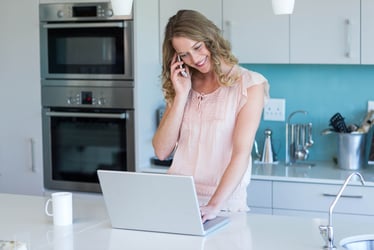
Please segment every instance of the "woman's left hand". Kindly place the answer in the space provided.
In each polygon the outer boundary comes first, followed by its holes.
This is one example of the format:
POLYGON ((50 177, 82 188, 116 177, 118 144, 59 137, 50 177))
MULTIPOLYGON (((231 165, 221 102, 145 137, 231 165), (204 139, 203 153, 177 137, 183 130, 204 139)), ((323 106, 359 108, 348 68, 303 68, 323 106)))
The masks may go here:
POLYGON ((216 218, 220 210, 211 205, 200 206, 200 211, 203 223, 209 220, 216 218))

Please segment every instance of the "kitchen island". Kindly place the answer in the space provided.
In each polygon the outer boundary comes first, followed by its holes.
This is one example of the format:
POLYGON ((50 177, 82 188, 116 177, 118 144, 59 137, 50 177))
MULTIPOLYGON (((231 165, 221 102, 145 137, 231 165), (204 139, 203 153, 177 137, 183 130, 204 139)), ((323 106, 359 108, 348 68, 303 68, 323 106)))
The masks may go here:
MULTIPOLYGON (((229 224, 205 237, 112 229, 106 210, 102 195, 73 195, 73 207, 74 221, 72 226, 53 226, 51 218, 44 214, 44 204, 48 197, 0 194, 0 207, 1 211, 0 218, 0 240, 14 240, 25 242, 29 250, 49 249, 78 250, 94 249, 101 250, 129 249, 144 250, 154 249, 173 250, 178 249, 195 250, 216 250, 220 249, 241 250, 273 250, 277 249, 296 250, 322 249, 324 242, 319 232, 319 225, 326 224, 327 220, 295 217, 239 213, 231 214, 229 224)), ((335 239, 337 247, 342 238, 359 234, 374 234, 374 229, 370 223, 359 223, 355 221, 334 219, 335 239)))

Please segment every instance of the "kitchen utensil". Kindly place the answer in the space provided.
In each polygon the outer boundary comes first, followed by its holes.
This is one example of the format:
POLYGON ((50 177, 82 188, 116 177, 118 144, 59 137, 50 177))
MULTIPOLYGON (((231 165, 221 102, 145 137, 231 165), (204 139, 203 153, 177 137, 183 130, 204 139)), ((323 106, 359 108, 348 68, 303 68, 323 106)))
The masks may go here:
POLYGON ((265 136, 264 146, 261 161, 263 163, 273 163, 273 154, 271 138, 272 131, 270 129, 266 129, 264 132, 265 136))
POLYGON ((307 159, 309 154, 308 148, 312 146, 314 143, 312 139, 312 132, 311 134, 312 127, 311 123, 300 124, 292 124, 291 119, 295 114, 300 113, 307 114, 307 112, 302 110, 298 110, 291 113, 287 119, 286 128, 286 150, 285 165, 291 165, 295 164, 297 160, 303 161, 307 159))
POLYGON ((324 128, 326 129, 322 130, 321 134, 323 135, 327 135, 332 133, 335 132, 333 128, 324 128))
POLYGON ((306 160, 308 156, 309 152, 306 148, 305 145, 306 142, 305 137, 305 128, 306 128, 304 124, 298 124, 294 126, 296 130, 295 132, 296 136, 295 142, 296 148, 295 153, 294 155, 297 160, 306 160))
POLYGON ((307 148, 311 147, 314 143, 312 136, 312 123, 308 123, 306 126, 307 132, 307 138, 308 138, 305 145, 307 148))
POLYGON ((370 110, 366 115, 360 127, 360 128, 357 129, 357 132, 366 133, 370 130, 371 126, 373 126, 374 122, 374 110, 370 110))
POLYGON ((330 119, 330 125, 334 128, 336 132, 345 133, 349 132, 348 131, 347 127, 344 121, 344 119, 340 113, 335 113, 330 119))
POLYGON ((348 133, 356 132, 357 131, 359 127, 355 124, 349 124, 348 126, 347 124, 348 133))

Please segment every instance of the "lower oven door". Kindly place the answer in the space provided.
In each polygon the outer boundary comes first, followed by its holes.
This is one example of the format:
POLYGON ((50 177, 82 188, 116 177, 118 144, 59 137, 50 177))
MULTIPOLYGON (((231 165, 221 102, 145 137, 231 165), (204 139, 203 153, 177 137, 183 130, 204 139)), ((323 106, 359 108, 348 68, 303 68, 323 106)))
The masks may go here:
POLYGON ((134 142, 134 114, 133 110, 68 109, 55 109, 47 108, 43 110, 43 137, 44 159, 44 184, 47 189, 58 189, 78 191, 101 192, 97 175, 97 170, 101 169, 127 171, 135 171, 134 142))

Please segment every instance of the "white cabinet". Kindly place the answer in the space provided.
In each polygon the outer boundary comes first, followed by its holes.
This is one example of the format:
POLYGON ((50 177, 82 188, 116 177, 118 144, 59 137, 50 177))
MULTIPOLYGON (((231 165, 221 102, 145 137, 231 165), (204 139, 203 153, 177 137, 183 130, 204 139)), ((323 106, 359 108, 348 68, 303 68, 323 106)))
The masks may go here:
POLYGON ((300 0, 295 2, 295 7, 294 12, 290 18, 290 48, 290 63, 307 63, 338 64, 360 64, 360 0, 300 0))
MULTIPOLYGON (((342 184, 332 184, 310 183, 283 181, 261 180, 253 179, 247 189, 248 197, 247 202, 250 207, 252 212, 259 213, 271 213, 275 215, 287 215, 318 218, 327 218, 330 206, 340 189, 342 184)), ((346 219, 351 217, 358 220, 369 220, 374 222, 374 187, 370 187, 357 185, 348 185, 344 191, 341 197, 338 201, 333 211, 333 217, 342 218, 346 219)))
MULTIPOLYGON (((284 182, 273 181, 273 214, 282 215, 291 215, 307 217, 328 218, 328 212, 331 205, 342 185, 308 183, 284 182)), ((346 219, 350 217, 363 221, 366 220, 374 221, 374 204, 373 200, 374 196, 374 187, 367 187, 348 185, 337 203, 333 211, 333 216, 346 219)))
POLYGON ((1 35, 0 58, 0 112, 1 116, 0 131, 0 192, 30 194, 43 194, 42 163, 41 108, 40 87, 39 47, 38 28, 38 0, 6 0, 1 3, 5 10, 0 17, 0 31, 1 35), (22 18, 13 18, 17 16, 22 18))
POLYGON ((216 24, 220 28, 222 28, 222 4, 221 0, 203 0, 205 1, 197 0, 159 0, 159 4, 160 18, 159 22, 160 32, 160 46, 161 50, 164 37, 164 33, 166 25, 170 17, 176 14, 178 10, 185 9, 190 9, 199 11, 216 24))
POLYGON ((223 25, 226 38, 231 42, 233 51, 241 63, 275 63, 316 64, 360 64, 360 0, 304 0, 296 1, 294 13, 290 15, 274 15, 271 6, 271 1, 251 0, 223 0, 223 25))
MULTIPOLYGON (((160 44, 162 44, 164 29, 169 17, 176 13, 177 9, 195 9, 200 11, 222 28, 225 38, 231 42, 233 52, 238 58, 240 63, 283 63, 306 64, 359 64, 361 57, 360 30, 361 26, 360 21, 360 0, 304 0, 296 1, 294 13, 290 15, 274 15, 271 6, 271 1, 253 0, 222 0, 217 2, 213 0, 205 1, 184 1, 160 0, 160 44)), ((365 29, 370 30, 370 15, 373 3, 369 0, 363 0, 363 33, 365 29)), ((363 62, 367 61, 366 57, 373 58, 370 54, 374 50, 370 47, 374 36, 364 34, 363 49, 363 62)))
POLYGON ((272 10, 271 1, 255 0, 223 0, 223 25, 225 38, 231 42, 233 53, 238 58, 240 63, 289 63, 289 15, 274 15, 272 10))
POLYGON ((364 64, 374 64, 374 31, 372 27, 372 26, 374 22, 374 15, 373 17, 374 9, 374 1, 372 0, 361 0, 361 63, 364 64))
POLYGON ((254 213, 259 213, 272 214, 272 181, 252 180, 251 181, 247 189, 247 203, 250 208, 250 211, 254 213))

